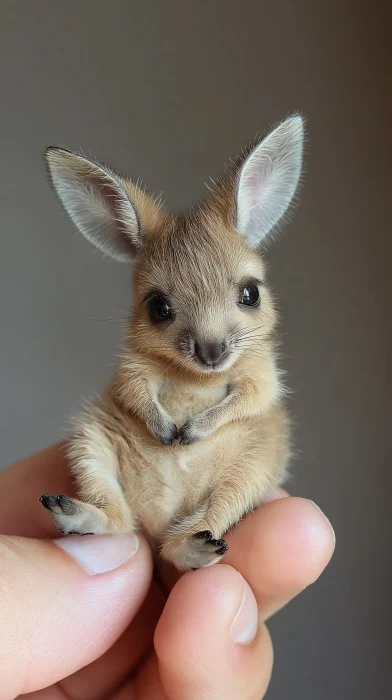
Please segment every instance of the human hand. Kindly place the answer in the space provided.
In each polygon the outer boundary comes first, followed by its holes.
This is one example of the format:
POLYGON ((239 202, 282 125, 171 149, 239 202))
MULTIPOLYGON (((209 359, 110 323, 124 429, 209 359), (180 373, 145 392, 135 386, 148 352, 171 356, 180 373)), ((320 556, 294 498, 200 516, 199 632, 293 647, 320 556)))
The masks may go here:
POLYGON ((0 592, 0 700, 10 700, 23 693, 33 693, 34 700, 99 700, 109 697, 113 700, 196 700, 207 697, 223 697, 227 700, 260 700, 267 688, 272 666, 272 647, 265 620, 316 579, 329 561, 335 545, 331 527, 317 506, 304 499, 286 497, 285 491, 277 491, 274 499, 247 517, 227 538, 230 548, 223 563, 180 576, 166 566, 152 576, 152 562, 146 541, 140 536, 137 552, 133 538, 84 537, 62 538, 61 547, 51 541, 58 535, 36 500, 44 491, 73 494, 63 450, 57 445, 0 473, 0 492, 3 496, 0 513, 0 592))

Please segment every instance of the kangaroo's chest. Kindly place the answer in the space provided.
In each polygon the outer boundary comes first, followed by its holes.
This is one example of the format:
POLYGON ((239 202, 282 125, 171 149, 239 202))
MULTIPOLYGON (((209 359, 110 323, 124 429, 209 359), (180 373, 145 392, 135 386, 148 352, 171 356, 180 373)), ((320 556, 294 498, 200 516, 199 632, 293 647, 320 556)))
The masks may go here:
POLYGON ((163 407, 169 414, 178 426, 182 425, 192 416, 214 406, 224 399, 228 392, 228 385, 227 381, 219 382, 209 385, 190 384, 180 380, 169 380, 162 383, 159 394, 159 401, 163 407))
MULTIPOLYGON (((157 447, 155 440, 150 443, 140 445, 147 468, 142 470, 139 475, 141 487, 138 491, 138 507, 143 525, 152 537, 159 540, 174 516, 183 510, 185 501, 194 498, 193 509, 197 507, 208 487, 209 478, 204 467, 211 462, 211 447, 208 441, 201 441, 193 445, 183 447, 177 444, 172 447, 157 447)), ((219 403, 227 394, 228 388, 227 381, 208 386, 193 385, 179 381, 167 380, 162 383, 158 396, 158 401, 180 428, 189 418, 219 403)))

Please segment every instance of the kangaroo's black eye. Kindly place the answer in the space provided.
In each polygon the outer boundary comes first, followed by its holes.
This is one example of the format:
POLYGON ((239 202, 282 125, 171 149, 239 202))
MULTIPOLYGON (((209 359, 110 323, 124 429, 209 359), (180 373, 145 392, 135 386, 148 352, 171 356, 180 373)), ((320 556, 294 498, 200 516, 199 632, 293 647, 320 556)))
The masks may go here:
POLYGON ((174 319, 174 313, 172 308, 167 298, 163 296, 158 294, 153 294, 147 301, 147 305, 150 318, 153 323, 160 323, 170 321, 174 319))
POLYGON ((249 283, 240 290, 239 300, 239 304, 246 306, 254 307, 259 304, 259 297, 260 297, 258 288, 256 284, 249 283))

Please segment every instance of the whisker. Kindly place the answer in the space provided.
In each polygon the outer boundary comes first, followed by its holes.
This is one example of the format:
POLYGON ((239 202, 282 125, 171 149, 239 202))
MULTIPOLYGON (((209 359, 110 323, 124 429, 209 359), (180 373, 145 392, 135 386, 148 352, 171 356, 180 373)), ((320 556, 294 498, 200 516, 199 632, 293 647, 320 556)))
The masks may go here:
POLYGON ((125 323, 130 319, 126 317, 122 318, 110 319, 106 319, 90 317, 82 316, 78 314, 71 314, 73 317, 79 320, 85 320, 97 322, 110 323, 125 323))
POLYGON ((250 337, 254 336, 255 333, 263 328, 263 326, 259 326, 259 327, 252 329, 243 329, 232 334, 233 339, 237 338, 250 337))
POLYGON ((248 341, 250 342, 267 339, 269 337, 266 335, 258 335, 256 336, 244 336, 234 339, 234 342, 238 343, 244 341, 248 341))
POLYGON ((125 311, 133 316, 133 317, 137 317, 137 316, 141 317, 142 315, 141 313, 135 310, 135 308, 129 308, 118 304, 109 300, 108 304, 109 303, 116 307, 125 311))

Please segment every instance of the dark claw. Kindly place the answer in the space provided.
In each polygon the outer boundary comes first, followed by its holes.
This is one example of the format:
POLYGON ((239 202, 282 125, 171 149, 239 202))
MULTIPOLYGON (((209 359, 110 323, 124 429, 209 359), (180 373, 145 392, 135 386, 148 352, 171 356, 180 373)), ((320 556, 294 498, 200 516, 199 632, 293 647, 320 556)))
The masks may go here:
POLYGON ((216 549, 216 553, 219 554, 223 555, 228 549, 228 545, 226 544, 225 540, 219 539, 211 539, 210 541, 209 539, 209 544, 213 545, 216 549))
POLYGON ((227 544, 226 543, 220 547, 216 550, 216 553, 221 555, 225 554, 228 550, 229 548, 227 544))
POLYGON ((192 438, 185 436, 187 435, 182 435, 181 437, 180 435, 179 443, 184 446, 192 445, 198 441, 197 438, 193 437, 192 438))
POLYGON ((197 442, 197 438, 193 435, 192 437, 189 433, 189 429, 191 424, 191 421, 187 421, 181 428, 179 432, 179 440, 180 444, 185 445, 189 445, 194 443, 197 442))
POLYGON ((194 538, 199 539, 203 539, 206 541, 212 541, 212 532, 208 530, 204 531, 201 531, 195 534, 194 537, 194 538))
POLYGON ((212 536, 212 532, 208 530, 204 530, 206 531, 201 531, 197 533, 193 536, 194 538, 201 539, 216 549, 216 553, 222 555, 229 549, 227 544, 224 539, 214 539, 212 536))
POLYGON ((176 424, 172 422, 165 430, 161 432, 157 432, 156 435, 157 438, 163 445, 168 446, 172 445, 179 437, 179 430, 176 424))
POLYGON ((52 495, 47 493, 42 495, 39 499, 39 500, 43 506, 45 508, 51 512, 52 508, 56 505, 56 498, 52 495))
POLYGON ((55 500, 62 510, 66 515, 70 515, 75 514, 76 510, 76 507, 72 500, 68 497, 64 495, 59 495, 55 500))

